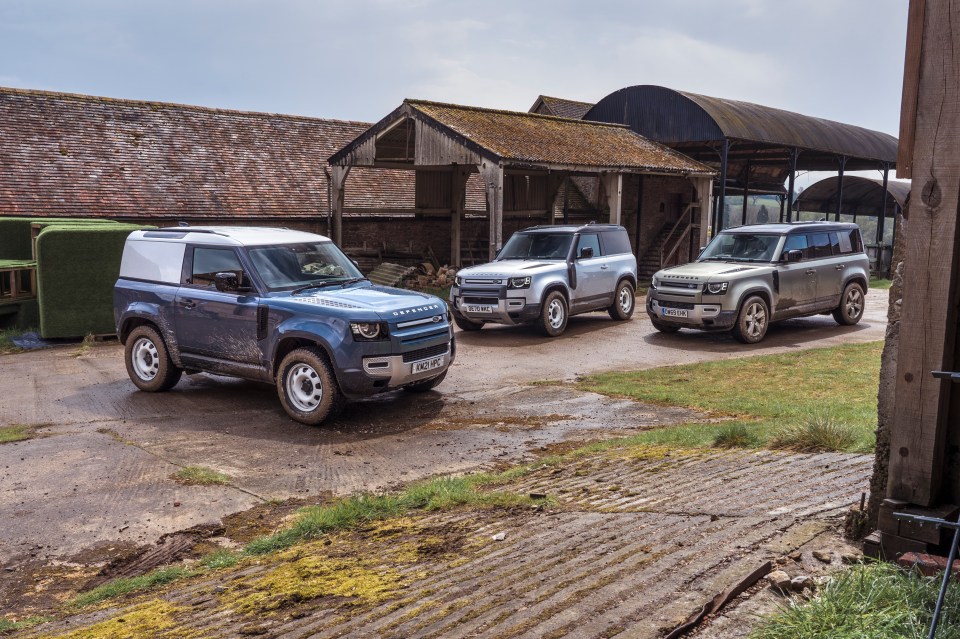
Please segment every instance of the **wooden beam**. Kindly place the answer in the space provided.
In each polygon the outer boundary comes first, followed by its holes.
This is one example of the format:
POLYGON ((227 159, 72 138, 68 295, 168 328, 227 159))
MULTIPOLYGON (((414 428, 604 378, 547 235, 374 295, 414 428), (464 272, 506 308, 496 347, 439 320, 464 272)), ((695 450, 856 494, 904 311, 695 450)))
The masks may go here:
POLYGON ((700 218, 699 223, 699 246, 706 246, 708 239, 708 232, 713 213, 712 209, 714 200, 713 195, 713 179, 706 177, 697 177, 691 179, 696 190, 696 196, 699 207, 700 218))
MULTIPOLYGON (((923 506, 933 505, 942 492, 944 448, 947 433, 950 384, 931 378, 931 370, 955 370, 954 352, 957 322, 958 215, 960 211, 960 74, 960 47, 949 46, 957 37, 951 25, 960 25, 960 5, 944 0, 926 0, 923 15, 913 163, 913 180, 904 265, 903 306, 898 350, 894 418, 891 428, 891 445, 887 496, 923 506)), ((911 2, 911 13, 917 8, 911 2)))
POLYGON ((471 167, 458 167, 451 174, 452 215, 451 220, 451 257, 450 264, 458 268, 461 266, 461 248, 462 244, 461 229, 461 224, 464 213, 466 194, 466 184, 471 172, 471 167))
POLYGON ((909 6, 902 95, 898 153, 897 160, 897 178, 910 179, 913 172, 913 165, 921 66, 921 50, 924 28, 925 0, 910 0, 909 6))
POLYGON ((492 261, 502 246, 503 232, 502 226, 503 218, 503 194, 504 170, 502 166, 485 161, 478 166, 485 185, 489 224, 489 260, 492 261))
POLYGON ((335 165, 331 167, 331 203, 333 227, 332 239, 338 246, 342 246, 342 222, 344 203, 345 183, 349 174, 351 167, 335 165))
POLYGON ((622 213, 622 173, 607 173, 603 175, 603 184, 607 203, 609 211, 609 222, 613 224, 620 224, 622 213))

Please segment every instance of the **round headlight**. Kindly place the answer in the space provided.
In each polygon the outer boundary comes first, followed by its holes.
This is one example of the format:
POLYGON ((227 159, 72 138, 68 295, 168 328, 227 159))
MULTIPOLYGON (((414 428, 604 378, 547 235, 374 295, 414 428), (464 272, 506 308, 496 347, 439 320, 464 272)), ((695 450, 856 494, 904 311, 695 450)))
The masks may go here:
POLYGON ((454 281, 454 286, 458 288, 462 286, 462 278, 459 276, 455 276, 454 281))
POLYGON ((354 334, 355 335, 364 339, 371 340, 376 339, 380 336, 381 330, 380 324, 375 322, 356 322, 351 324, 351 329, 354 334))
POLYGON ((711 294, 723 294, 727 289, 728 284, 725 282, 718 283, 709 283, 705 284, 704 289, 706 293, 711 294))

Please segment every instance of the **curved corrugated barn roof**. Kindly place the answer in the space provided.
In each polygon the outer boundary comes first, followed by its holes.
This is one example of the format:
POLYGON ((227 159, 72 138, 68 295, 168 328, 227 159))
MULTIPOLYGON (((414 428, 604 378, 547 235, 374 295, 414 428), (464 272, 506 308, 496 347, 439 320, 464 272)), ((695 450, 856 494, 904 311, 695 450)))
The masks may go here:
MULTIPOLYGON (((867 215, 877 215, 883 205, 883 181, 854 176, 845 176, 843 184, 843 201, 842 212, 846 214, 867 215)), ((833 213, 836 209, 837 198, 839 191, 839 177, 831 177, 816 182, 803 191, 797 199, 797 206, 801 211, 833 213)), ((888 181, 887 191, 889 197, 887 205, 889 210, 895 201, 902 209, 905 205, 912 185, 908 182, 888 181)))
POLYGON ((891 135, 857 126, 747 102, 713 97, 651 85, 638 85, 619 90, 600 100, 583 118, 589 120, 625 123, 642 135, 682 150, 690 149, 696 159, 704 159, 694 151, 726 139, 756 144, 735 144, 735 148, 749 148, 759 162, 774 160, 783 156, 773 152, 765 154, 763 150, 801 148, 798 167, 807 170, 837 170, 835 155, 848 157, 847 170, 872 169, 884 162, 895 166, 898 141, 891 135))

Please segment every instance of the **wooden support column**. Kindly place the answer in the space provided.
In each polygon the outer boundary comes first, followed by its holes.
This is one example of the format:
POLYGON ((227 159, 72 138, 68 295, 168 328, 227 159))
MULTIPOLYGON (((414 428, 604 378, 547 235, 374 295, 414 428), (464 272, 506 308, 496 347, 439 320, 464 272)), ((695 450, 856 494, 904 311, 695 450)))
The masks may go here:
POLYGON ((720 153, 720 159, 721 165, 719 179, 719 184, 718 203, 714 218, 714 222, 712 230, 714 236, 723 229, 723 217, 726 203, 725 202, 728 164, 728 158, 730 147, 729 138, 724 137, 722 147, 720 153))
POLYGON ((461 268, 461 251, 462 243, 461 226, 465 207, 466 183, 470 173, 470 168, 456 165, 451 172, 451 257, 450 261, 451 265, 457 268, 461 268))
POLYGON ((503 193, 504 171, 501 166, 485 161, 478 166, 485 185, 489 226, 489 258, 492 262, 502 245, 503 237, 503 193))
MULTIPOLYGON (((945 492, 943 483, 944 447, 948 428, 960 428, 957 415, 949 415, 950 383, 931 378, 931 370, 957 370, 954 352, 957 329, 958 283, 958 214, 960 207, 960 80, 960 47, 945 46, 957 40, 960 21, 960 5, 946 0, 924 0, 921 49, 914 52, 908 41, 906 74, 912 73, 910 62, 914 53, 919 59, 919 78, 905 77, 904 83, 919 82, 912 161, 913 180, 904 265, 903 306, 898 350, 894 418, 892 422, 887 497, 931 507, 945 492)), ((911 0, 911 15, 919 0, 911 0)), ((904 103, 904 116, 909 113, 909 105, 904 103)))
POLYGON ((606 199, 609 211, 609 222, 612 224, 621 224, 622 202, 622 173, 603 173, 603 182, 606 199))
POLYGON ((345 184, 351 167, 335 165, 331 167, 331 204, 333 225, 332 234, 332 239, 338 246, 342 246, 342 222, 344 202, 345 184))
POLYGON ((700 205, 699 236, 698 238, 699 246, 706 246, 709 240, 708 232, 708 228, 713 215, 712 209, 714 200, 713 193, 713 177, 697 177, 692 179, 697 193, 697 199, 700 205))
POLYGON ((838 159, 839 166, 838 175, 838 188, 836 209, 835 216, 835 221, 839 222, 842 209, 842 205, 845 167, 847 163, 847 158, 841 155, 838 159))

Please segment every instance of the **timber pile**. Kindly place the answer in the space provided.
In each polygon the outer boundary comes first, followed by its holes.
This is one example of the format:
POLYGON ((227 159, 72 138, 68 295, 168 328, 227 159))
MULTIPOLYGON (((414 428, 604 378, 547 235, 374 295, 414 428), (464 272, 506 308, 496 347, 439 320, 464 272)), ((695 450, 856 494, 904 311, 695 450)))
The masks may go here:
POLYGON ((412 267, 396 264, 383 262, 366 276, 372 283, 388 286, 402 286, 406 278, 416 273, 418 267, 412 267))
POLYGON ((423 262, 416 267, 413 273, 409 274, 404 281, 404 288, 420 291, 430 289, 447 288, 453 284, 457 269, 451 266, 444 265, 437 268, 430 262, 423 262))

